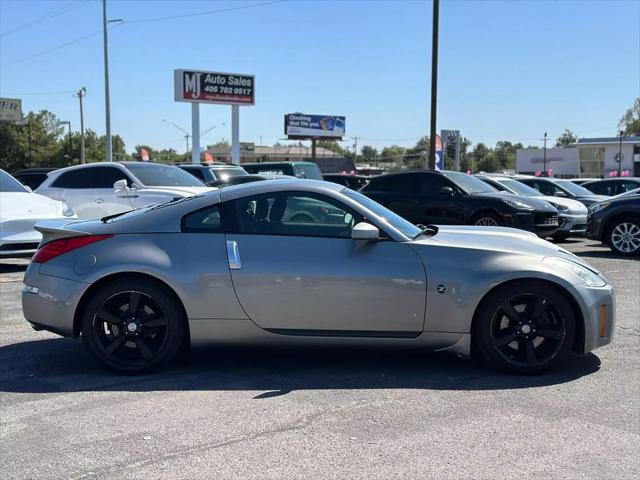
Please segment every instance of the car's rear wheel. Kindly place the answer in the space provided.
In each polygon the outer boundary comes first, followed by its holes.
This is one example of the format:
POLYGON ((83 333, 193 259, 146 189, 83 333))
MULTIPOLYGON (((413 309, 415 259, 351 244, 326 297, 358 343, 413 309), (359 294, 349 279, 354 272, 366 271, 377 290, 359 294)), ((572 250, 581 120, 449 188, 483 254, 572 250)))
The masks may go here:
POLYGON ((474 219, 473 224, 476 226, 502 226, 503 222, 501 218, 497 215, 490 212, 482 213, 477 215, 474 219))
POLYGON ((82 335, 83 343, 90 353, 106 366, 117 371, 127 373, 140 373, 154 369, 168 362, 175 357, 183 343, 186 329, 184 315, 170 292, 161 285, 151 281, 139 280, 110 283, 98 290, 88 303, 82 314, 82 335))
POLYGON ((552 235, 551 236, 553 240, 558 241, 566 240, 571 234, 568 232, 557 232, 552 235))
POLYGON ((519 373, 540 373, 552 367, 570 352, 575 338, 575 319, 572 308, 563 295, 550 285, 539 281, 532 280, 511 283, 495 290, 483 301, 475 319, 472 335, 478 349, 489 363, 499 368, 519 373))
POLYGON ((613 251, 621 255, 628 256, 635 256, 640 255, 640 219, 635 217, 617 219, 609 228, 607 241, 610 247, 613 251))

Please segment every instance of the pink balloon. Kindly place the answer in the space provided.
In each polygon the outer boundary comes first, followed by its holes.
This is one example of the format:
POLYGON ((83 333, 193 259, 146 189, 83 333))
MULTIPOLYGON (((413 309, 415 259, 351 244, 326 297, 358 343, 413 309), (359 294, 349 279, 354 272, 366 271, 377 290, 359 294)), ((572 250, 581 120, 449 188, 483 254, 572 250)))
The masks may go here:
POLYGON ((541 172, 540 170, 536 170, 534 174, 537 177, 541 176, 541 172))
POLYGON ((471 170, 468 169, 466 172, 467 175, 471 175, 472 174, 471 170))

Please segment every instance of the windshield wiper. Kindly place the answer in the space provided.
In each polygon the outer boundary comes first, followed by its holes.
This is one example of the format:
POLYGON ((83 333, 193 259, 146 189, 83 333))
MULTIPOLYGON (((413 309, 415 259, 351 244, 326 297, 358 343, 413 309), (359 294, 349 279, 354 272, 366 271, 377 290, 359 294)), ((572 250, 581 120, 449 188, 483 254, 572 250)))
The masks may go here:
POLYGON ((100 220, 104 223, 112 219, 133 211, 134 210, 128 210, 130 211, 126 211, 117 213, 103 217, 100 220))
POLYGON ((430 225, 432 224, 426 226, 422 224, 417 224, 416 226, 421 230, 415 238, 416 238, 421 235, 432 236, 436 235, 438 232, 438 227, 434 225, 430 225))

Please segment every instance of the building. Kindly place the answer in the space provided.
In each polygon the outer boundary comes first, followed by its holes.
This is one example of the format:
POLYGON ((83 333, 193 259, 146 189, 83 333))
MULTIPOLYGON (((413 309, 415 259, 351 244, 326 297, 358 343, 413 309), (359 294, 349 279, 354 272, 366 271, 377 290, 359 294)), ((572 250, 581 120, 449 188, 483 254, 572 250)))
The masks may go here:
MULTIPOLYGON (((606 137, 604 138, 581 138, 575 143, 564 147, 546 148, 546 169, 553 169, 553 176, 565 178, 585 177, 590 178, 594 177, 604 178, 609 176, 610 172, 618 172, 617 157, 620 151, 620 137, 606 137)), ((630 176, 640 176, 640 135, 631 137, 622 137, 622 160, 621 171, 628 171, 630 176)), ((544 150, 540 148, 525 148, 517 151, 516 158, 516 172, 524 174, 533 174, 544 169, 544 150)))
MULTIPOLYGON (((253 143, 247 142, 240 142, 240 163, 298 161, 312 161, 312 153, 311 148, 300 144, 285 146, 257 146, 253 143)), ((321 147, 316 147, 316 162, 323 173, 349 172, 355 171, 355 167, 352 161, 341 156, 337 153, 321 147)), ((208 146, 207 150, 214 160, 220 162, 231 163, 231 147, 208 146)))

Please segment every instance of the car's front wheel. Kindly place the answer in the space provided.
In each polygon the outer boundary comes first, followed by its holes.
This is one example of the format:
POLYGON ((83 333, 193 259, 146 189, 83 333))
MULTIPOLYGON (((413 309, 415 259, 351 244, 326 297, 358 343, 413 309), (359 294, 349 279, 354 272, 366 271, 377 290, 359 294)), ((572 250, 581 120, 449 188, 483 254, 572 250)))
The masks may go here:
POLYGON ((527 280, 510 283, 491 292, 481 305, 474 321, 472 337, 482 356, 491 364, 499 368, 519 373, 540 373, 552 367, 570 352, 575 338, 575 318, 571 306, 558 289, 546 283, 534 280, 527 280))
POLYGON ((615 220, 614 224, 609 228, 607 241, 611 249, 618 254, 626 256, 635 256, 640 255, 640 218, 634 217, 628 217, 615 220))
POLYGON ((505 224, 497 214, 489 212, 485 213, 481 213, 476 216, 473 221, 473 225, 478 226, 501 226, 505 224))
POLYGON ((106 366, 114 370, 125 373, 140 373, 151 370, 168 362, 175 357, 183 343, 186 331, 184 315, 169 291, 161 285, 151 281, 137 280, 108 283, 98 290, 92 297, 82 312, 81 325, 83 343, 90 353, 106 366))

